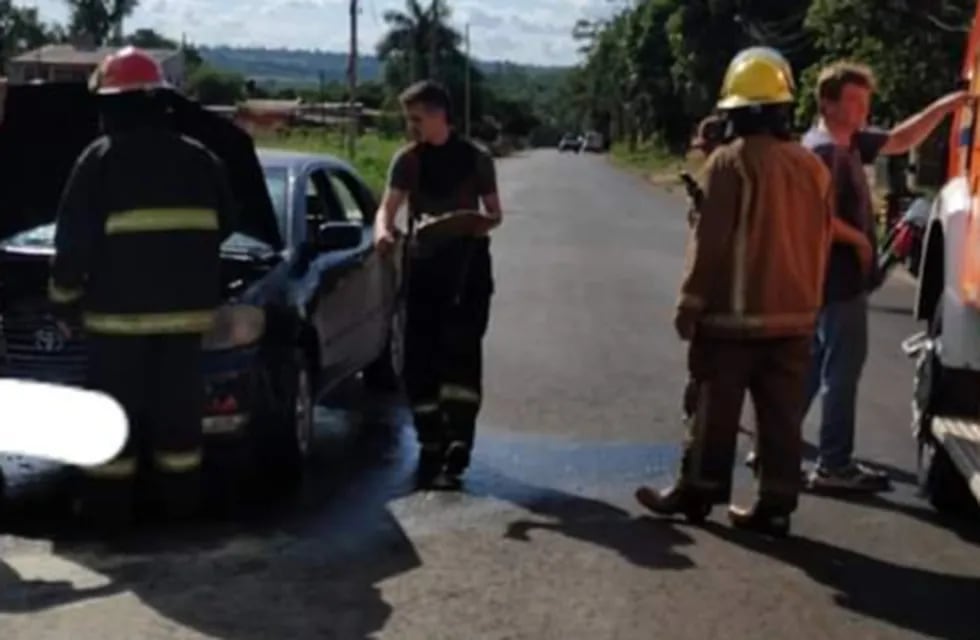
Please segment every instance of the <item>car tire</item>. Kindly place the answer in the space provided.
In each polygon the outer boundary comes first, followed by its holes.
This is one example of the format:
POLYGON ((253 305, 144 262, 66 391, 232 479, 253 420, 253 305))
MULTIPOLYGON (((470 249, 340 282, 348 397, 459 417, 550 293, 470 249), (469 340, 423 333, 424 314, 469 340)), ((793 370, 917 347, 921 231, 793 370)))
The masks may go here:
POLYGON ((946 514, 965 514, 977 509, 976 501, 966 481, 945 450, 932 437, 919 442, 918 463, 918 482, 921 492, 938 512, 946 514))
MULTIPOLYGON (((932 345, 920 352, 916 367, 913 400, 914 431, 918 446, 917 477, 920 494, 927 499, 937 511, 944 513, 960 513, 976 508, 976 502, 965 479, 932 433, 931 424, 933 416, 975 416, 980 408, 980 402, 975 391, 978 377, 974 372, 946 369, 940 361, 932 345)), ((927 334, 931 340, 939 337, 942 329, 942 316, 943 302, 939 299, 927 334)))
POLYGON ((401 382, 404 363, 405 325, 405 303, 401 301, 396 304, 395 310, 392 315, 388 339, 380 356, 364 370, 364 383, 366 388, 371 391, 381 393, 396 393, 401 390, 401 382))
POLYGON ((297 488, 302 484, 307 464, 313 448, 313 431, 315 403, 313 370, 309 359, 300 348, 288 352, 272 370, 274 397, 267 410, 265 418, 260 420, 258 436, 255 440, 258 475, 261 481, 276 492, 289 491, 297 488))

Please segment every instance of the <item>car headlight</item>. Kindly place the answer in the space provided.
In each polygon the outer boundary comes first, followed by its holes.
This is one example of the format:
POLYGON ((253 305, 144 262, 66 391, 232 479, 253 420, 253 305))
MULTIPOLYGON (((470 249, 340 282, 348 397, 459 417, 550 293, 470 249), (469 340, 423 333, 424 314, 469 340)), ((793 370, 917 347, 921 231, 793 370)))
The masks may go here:
POLYGON ((202 338, 202 346, 204 350, 211 351, 225 350, 252 344, 258 341, 265 333, 266 319, 265 311, 259 307, 248 305, 231 305, 219 308, 215 314, 213 328, 202 338))

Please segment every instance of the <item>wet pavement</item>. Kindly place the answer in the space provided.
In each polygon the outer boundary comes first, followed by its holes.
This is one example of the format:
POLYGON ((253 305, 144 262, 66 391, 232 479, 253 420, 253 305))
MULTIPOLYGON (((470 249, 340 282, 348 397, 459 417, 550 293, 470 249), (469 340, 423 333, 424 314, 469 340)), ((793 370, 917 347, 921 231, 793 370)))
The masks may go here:
MULTIPOLYGON (((850 500, 804 495, 791 540, 773 541, 731 532, 719 508, 704 528, 651 518, 633 503, 632 492, 640 482, 668 483, 679 456, 678 400, 683 378, 683 348, 672 335, 669 319, 683 257, 683 202, 610 168, 601 158, 542 152, 500 163, 503 197, 511 216, 494 241, 497 290, 487 348, 487 398, 473 465, 460 492, 413 490, 414 439, 399 400, 366 395, 355 382, 332 396, 318 409, 316 456, 302 494, 277 504, 255 506, 239 516, 179 526, 148 523, 120 541, 97 540, 77 529, 44 490, 53 474, 22 469, 11 474, 17 507, 0 532, 0 638, 291 638, 498 639, 801 638, 980 638, 980 529, 975 521, 940 518, 914 494, 914 454, 908 427, 910 368, 896 345, 916 328, 907 316, 912 290, 898 279, 877 295, 872 320, 872 352, 862 393, 859 452, 894 474, 895 491, 873 499, 850 500)), ((752 478, 740 464, 734 472, 739 500, 750 499, 752 478)))

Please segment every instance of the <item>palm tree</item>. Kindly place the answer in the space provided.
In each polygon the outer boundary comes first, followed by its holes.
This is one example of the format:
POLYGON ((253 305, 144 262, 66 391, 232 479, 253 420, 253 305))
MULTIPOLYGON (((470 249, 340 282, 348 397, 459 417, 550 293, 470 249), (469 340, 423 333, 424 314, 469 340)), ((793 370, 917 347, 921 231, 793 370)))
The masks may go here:
POLYGON ((64 0, 70 9, 70 31, 73 36, 80 36, 90 40, 94 45, 101 45, 110 40, 117 43, 121 42, 123 19, 131 15, 139 3, 139 0, 64 0))
POLYGON ((383 15, 389 30, 377 47, 378 56, 383 62, 395 64, 407 70, 411 81, 427 77, 437 79, 439 75, 439 62, 450 58, 457 52, 462 39, 460 34, 447 24, 451 12, 445 0, 432 0, 426 8, 417 0, 406 0, 405 12, 390 10, 383 15))

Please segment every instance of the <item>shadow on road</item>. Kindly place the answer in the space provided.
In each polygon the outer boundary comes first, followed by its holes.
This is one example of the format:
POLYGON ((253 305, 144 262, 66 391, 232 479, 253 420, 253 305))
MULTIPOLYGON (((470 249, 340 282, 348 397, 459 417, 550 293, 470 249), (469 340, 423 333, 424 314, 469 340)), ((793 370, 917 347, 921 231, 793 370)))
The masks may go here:
POLYGON ((977 519, 977 511, 959 516, 947 515, 938 512, 929 506, 924 505, 920 506, 893 501, 880 495, 853 495, 842 494, 831 496, 822 495, 819 497, 832 499, 864 508, 872 508, 912 518, 928 525, 954 533, 963 541, 975 545, 980 545, 980 519, 977 519))
POLYGON ((980 579, 939 573, 921 569, 902 566, 816 540, 797 537, 782 541, 774 541, 738 531, 713 523, 707 523, 705 529, 722 539, 800 569, 816 581, 836 591, 834 599, 839 606, 859 614, 877 619, 907 630, 930 636, 956 640, 974 640, 977 636, 977 609, 980 579))
MULTIPOLYGON (((330 434, 330 419, 318 424, 318 454, 302 494, 278 504, 255 505, 236 517, 177 525, 149 523, 113 540, 96 539, 76 526, 58 507, 27 514, 20 523, 8 522, 2 531, 28 537, 51 539, 54 548, 49 552, 4 553, 0 558, 0 615, 37 612, 63 605, 127 592, 168 620, 208 636, 240 640, 265 640, 269 638, 340 638, 358 640, 371 637, 385 626, 393 608, 382 598, 379 582, 421 566, 417 551, 386 504, 408 484, 404 456, 397 453, 404 444, 401 426, 389 415, 372 409, 354 430, 330 434), (103 576, 109 584, 87 590, 67 581, 46 582, 26 579, 47 557, 56 556, 59 564, 77 565, 83 573, 103 576)), ((111 619, 101 624, 133 630, 134 638, 149 620, 136 608, 106 601, 88 612, 90 616, 106 615, 111 619)))
POLYGON ((112 584, 96 587, 79 589, 70 581, 23 580, 15 570, 0 561, 0 613, 27 613, 49 608, 78 603, 87 600, 116 594, 126 590, 120 585, 112 584))
POLYGON ((531 485, 494 471, 478 468, 475 482, 467 483, 467 493, 479 497, 488 497, 508 502, 549 520, 519 519, 508 524, 505 537, 514 540, 529 542, 534 531, 554 532, 576 540, 617 552, 624 559, 637 566, 654 569, 688 569, 696 566, 688 557, 675 551, 675 547, 692 544, 694 539, 678 529, 663 527, 648 517, 634 518, 629 512, 602 501, 568 493, 560 490, 531 485))

